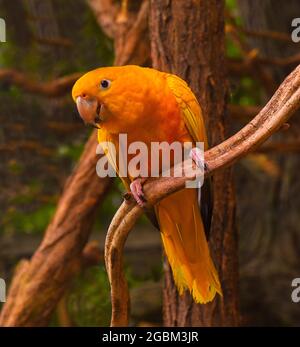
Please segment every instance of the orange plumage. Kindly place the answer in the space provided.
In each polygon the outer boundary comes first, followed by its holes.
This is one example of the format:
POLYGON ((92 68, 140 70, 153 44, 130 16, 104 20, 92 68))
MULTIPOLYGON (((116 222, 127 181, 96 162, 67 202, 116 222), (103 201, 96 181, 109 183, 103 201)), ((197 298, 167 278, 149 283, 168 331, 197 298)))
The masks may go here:
MULTIPOLYGON (((185 82, 177 76, 152 69, 135 66, 99 68, 86 74, 77 81, 73 87, 72 96, 77 103, 80 114, 85 121, 99 125, 99 142, 110 140, 118 147, 118 135, 125 132, 128 137, 128 144, 138 141, 143 141, 150 150, 152 142, 161 142, 165 141, 170 144, 177 140, 182 143, 189 141, 193 143, 201 141, 207 146, 206 134, 200 107, 194 95, 185 82)), ((197 198, 197 190, 186 188, 164 199, 155 206, 155 213, 159 224, 165 251, 172 268, 174 279, 180 293, 188 289, 196 302, 203 303, 211 301, 217 292, 221 295, 221 288, 216 270, 211 259, 197 198)), ((127 190, 134 177, 122 178, 127 190)), ((118 162, 112 162, 114 167, 118 172, 118 162)), ((128 153, 118 153, 119 159, 128 153)))

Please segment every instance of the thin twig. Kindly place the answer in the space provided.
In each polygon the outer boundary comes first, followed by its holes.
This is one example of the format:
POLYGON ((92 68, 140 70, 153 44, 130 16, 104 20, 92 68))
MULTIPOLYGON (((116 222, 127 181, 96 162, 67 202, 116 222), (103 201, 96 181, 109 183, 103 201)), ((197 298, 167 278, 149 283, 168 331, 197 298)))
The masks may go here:
POLYGON ((12 69, 0 69, 0 81, 6 82, 10 85, 14 85, 24 90, 24 91, 50 97, 56 97, 61 96, 69 92, 75 81, 83 74, 79 73, 75 73, 62 77, 56 79, 48 82, 42 82, 32 79, 25 74, 16 70, 12 69))
POLYGON ((227 27, 234 26, 236 30, 246 35, 246 36, 255 37, 266 39, 271 39, 287 43, 294 44, 292 40, 290 35, 284 32, 281 32, 269 30, 262 30, 256 31, 251 29, 251 30, 244 27, 245 26, 238 25, 237 20, 237 18, 230 11, 226 10, 225 12, 226 18, 230 24, 226 24, 226 29, 227 31, 227 27))
POLYGON ((286 33, 273 31, 267 30, 263 30, 257 31, 246 29, 243 27, 239 27, 239 31, 240 29, 244 34, 248 36, 266 39, 270 39, 283 42, 290 44, 294 44, 292 40, 290 35, 286 33))
POLYGON ((231 38, 236 44, 239 48, 243 56, 243 60, 245 64, 253 74, 259 78, 269 95, 271 95, 276 91, 277 85, 274 80, 272 75, 268 69, 258 61, 258 57, 259 51, 256 49, 251 49, 248 44, 244 41, 237 30, 235 26, 228 26, 226 31, 231 38))

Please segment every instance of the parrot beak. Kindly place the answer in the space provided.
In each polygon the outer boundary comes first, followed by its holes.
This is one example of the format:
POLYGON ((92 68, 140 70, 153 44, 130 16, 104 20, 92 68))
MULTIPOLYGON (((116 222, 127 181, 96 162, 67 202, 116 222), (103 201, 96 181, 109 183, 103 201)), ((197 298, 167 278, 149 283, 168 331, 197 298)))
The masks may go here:
POLYGON ((99 129, 98 124, 103 120, 100 113, 101 111, 101 105, 96 98, 92 97, 89 97, 85 95, 81 95, 83 96, 78 96, 76 99, 76 103, 78 111, 80 116, 86 124, 90 124, 99 129))

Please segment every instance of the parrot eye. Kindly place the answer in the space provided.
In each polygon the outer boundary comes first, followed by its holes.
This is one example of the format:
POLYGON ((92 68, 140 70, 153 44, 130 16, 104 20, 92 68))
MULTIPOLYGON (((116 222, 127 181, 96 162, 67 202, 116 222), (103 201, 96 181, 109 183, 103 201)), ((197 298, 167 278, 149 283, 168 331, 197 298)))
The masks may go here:
POLYGON ((100 89, 108 89, 110 87, 111 83, 111 81, 106 79, 102 79, 104 80, 101 80, 100 85, 100 89))

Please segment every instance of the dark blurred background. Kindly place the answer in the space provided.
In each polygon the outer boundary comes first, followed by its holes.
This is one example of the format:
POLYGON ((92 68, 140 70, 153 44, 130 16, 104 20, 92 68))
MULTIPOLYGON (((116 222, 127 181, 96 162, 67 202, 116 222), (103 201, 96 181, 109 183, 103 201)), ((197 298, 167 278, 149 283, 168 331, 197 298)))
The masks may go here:
MULTIPOLYGON (((28 81, 51 81, 63 76, 113 64, 113 43, 101 30, 90 7, 84 0, 0 0, 0 17, 6 20, 7 42, 0 43, 0 276, 9 283, 15 266, 21 259, 30 257, 40 242, 53 214, 64 183, 76 164, 91 131, 81 123, 69 92, 53 97, 26 92, 1 73, 5 69, 12 69, 25 74, 28 81)), ((298 177, 300 165, 299 115, 291 120, 290 129, 278 133, 260 150, 240 161, 235 167, 240 245, 240 299, 243 325, 267 325, 300 326, 300 305, 291 301, 291 281, 300 275, 300 183, 298 177)), ((300 61, 299 44, 293 43, 290 37, 292 19, 300 16, 300 2, 296 0, 231 0, 226 2, 226 38, 230 95, 228 116, 231 120, 233 133, 242 127, 266 102, 283 79, 300 61), (256 57, 260 58, 260 69, 248 69, 242 64, 256 57)), ((126 271, 130 286, 132 303, 132 325, 161 324, 161 248, 159 235, 146 220, 142 219, 128 240, 126 251, 126 271)), ((97 326, 109 324, 110 316, 109 286, 101 257, 98 265, 89 267, 80 272, 55 312, 51 325, 97 326)), ((120 203, 123 189, 117 178, 98 214, 92 237, 102 254, 107 227, 120 203)))

